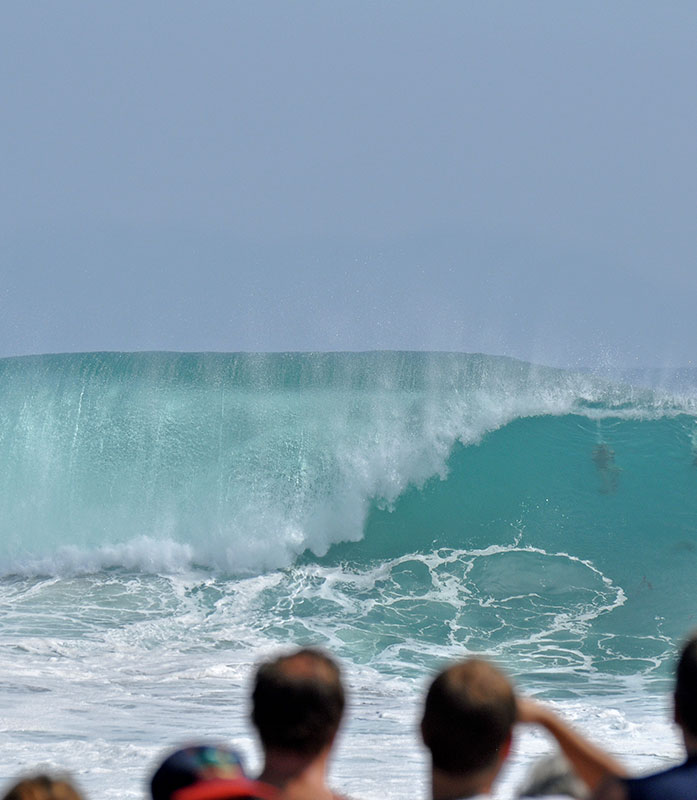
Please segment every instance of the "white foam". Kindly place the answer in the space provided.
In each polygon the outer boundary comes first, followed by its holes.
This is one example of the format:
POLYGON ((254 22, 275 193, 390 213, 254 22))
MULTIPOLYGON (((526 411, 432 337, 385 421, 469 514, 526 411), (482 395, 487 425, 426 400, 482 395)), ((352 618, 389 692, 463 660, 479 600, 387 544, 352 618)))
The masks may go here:
POLYGON ((36 557, 24 556, 6 563, 4 573, 27 576, 38 575, 60 575, 68 577, 78 575, 95 573, 121 566, 127 570, 141 570, 147 573, 178 573, 191 568, 194 558, 194 552, 191 545, 170 540, 155 539, 148 536, 140 536, 122 543, 104 544, 93 549, 82 548, 72 545, 60 546, 54 554, 36 557))
MULTIPOLYGON (((252 667, 262 657, 298 643, 322 644, 340 657, 350 689, 349 720, 332 770, 336 786, 354 796, 392 800, 425 783, 426 762, 415 730, 427 676, 442 662, 474 651, 495 657, 516 675, 523 691, 548 693, 551 684, 561 690, 554 706, 610 750, 625 755, 632 769, 652 768, 680 752, 665 717, 665 686, 654 683, 651 670, 626 676, 602 674, 596 656, 584 650, 593 624, 622 602, 622 590, 589 563, 560 552, 551 553, 514 542, 506 546, 406 555, 367 567, 309 565, 233 580, 190 569, 165 577, 117 571, 55 579, 16 578, 0 582, 0 673, 4 681, 0 719, 6 733, 0 770, 6 777, 40 761, 73 771, 91 796, 133 798, 142 796, 142 784, 156 758, 168 748, 196 739, 232 741, 254 766, 259 756, 249 727, 247 700, 252 667), (538 605, 539 595, 526 583, 525 572, 529 560, 563 576, 572 573, 585 590, 576 600, 569 592, 538 605), (468 614, 504 615, 513 628, 484 629, 468 614), (506 567, 519 576, 519 592, 490 579, 506 567), (520 610, 535 622, 516 633, 515 622, 520 610)), ((499 789, 500 797, 509 797, 531 762, 548 747, 544 739, 532 733, 521 736, 499 789)))

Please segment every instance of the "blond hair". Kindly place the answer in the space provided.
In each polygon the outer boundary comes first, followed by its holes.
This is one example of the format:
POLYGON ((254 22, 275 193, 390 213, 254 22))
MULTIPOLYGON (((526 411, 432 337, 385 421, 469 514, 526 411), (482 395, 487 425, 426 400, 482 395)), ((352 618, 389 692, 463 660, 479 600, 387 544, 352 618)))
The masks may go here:
POLYGON ((3 800, 83 800, 81 795, 67 778, 54 778, 45 774, 40 774, 21 779, 5 793, 3 800))

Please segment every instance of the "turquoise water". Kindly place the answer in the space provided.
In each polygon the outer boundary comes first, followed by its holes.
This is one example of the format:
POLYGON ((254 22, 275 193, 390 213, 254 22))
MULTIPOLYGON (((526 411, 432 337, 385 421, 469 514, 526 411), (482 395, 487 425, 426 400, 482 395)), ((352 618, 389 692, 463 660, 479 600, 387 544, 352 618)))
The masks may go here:
MULTIPOLYGON (((339 656, 353 691, 352 714, 336 766, 338 784, 359 796, 400 795, 420 777, 425 765, 413 730, 423 683, 437 664, 475 651, 502 662, 524 691, 544 697, 638 767, 661 764, 679 751, 664 717, 673 653, 682 636, 697 623, 693 586, 697 565, 697 395, 685 371, 608 378, 482 355, 410 353, 238 354, 100 353, 0 359, 0 662, 5 688, 1 711, 10 743, 1 766, 6 777, 40 760, 69 767, 101 795, 140 796, 144 770, 164 747, 200 736, 235 740, 255 762, 245 703, 251 664, 281 646, 319 643, 339 656)), ((503 794, 545 742, 523 737, 503 794)))

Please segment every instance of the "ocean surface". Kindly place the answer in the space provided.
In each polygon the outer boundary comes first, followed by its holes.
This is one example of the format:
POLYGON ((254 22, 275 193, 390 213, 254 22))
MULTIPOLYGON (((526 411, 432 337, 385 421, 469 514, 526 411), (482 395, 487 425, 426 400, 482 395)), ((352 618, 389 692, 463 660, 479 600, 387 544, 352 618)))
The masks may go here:
MULTIPOLYGON (((549 369, 502 357, 442 353, 256 354, 90 353, 0 359, 0 721, 3 731, 0 774, 5 781, 34 765, 68 768, 91 798, 142 798, 150 770, 167 749, 198 739, 232 743, 255 769, 260 758, 248 720, 247 697, 254 663, 282 649, 311 643, 326 648, 340 660, 351 695, 347 719, 333 765, 333 784, 358 798, 426 797, 426 762, 416 734, 423 688, 434 670, 448 660, 476 653, 493 658, 511 674, 520 690, 542 699, 637 770, 655 769, 679 757, 680 746, 669 716, 674 651, 697 622, 697 383, 691 370, 600 374, 549 369)), ((550 748, 542 733, 520 732, 497 795, 510 798, 533 761, 550 748)))

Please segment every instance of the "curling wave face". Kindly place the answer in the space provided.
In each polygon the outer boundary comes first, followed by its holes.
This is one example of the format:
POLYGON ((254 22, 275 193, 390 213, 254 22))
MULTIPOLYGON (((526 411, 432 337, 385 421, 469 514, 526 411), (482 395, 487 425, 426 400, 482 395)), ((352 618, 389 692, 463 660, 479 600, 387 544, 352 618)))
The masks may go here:
MULTIPOLYGON (((2 505, 0 563, 1 572, 50 573, 114 566, 160 571, 191 563, 239 574, 288 566, 307 550, 321 557, 336 543, 364 539, 366 521, 375 508, 394 507, 407 490, 447 476, 454 445, 479 445, 486 434, 529 417, 565 417, 586 426, 591 447, 599 445, 601 422, 661 421, 668 430, 677 415, 695 413, 692 397, 676 398, 563 371, 537 367, 509 359, 473 355, 413 353, 323 354, 118 354, 108 353, 0 359, 0 501, 2 505)), ((552 461, 547 450, 551 434, 542 428, 512 446, 485 478, 493 487, 510 462, 532 464, 542 480, 552 461)), ((478 504, 482 487, 451 469, 453 489, 478 504)), ((573 425, 563 432, 567 446, 576 449, 573 425)), ((612 491, 612 468, 599 474, 612 491)), ((576 472, 582 478, 592 463, 587 457, 576 472)))

